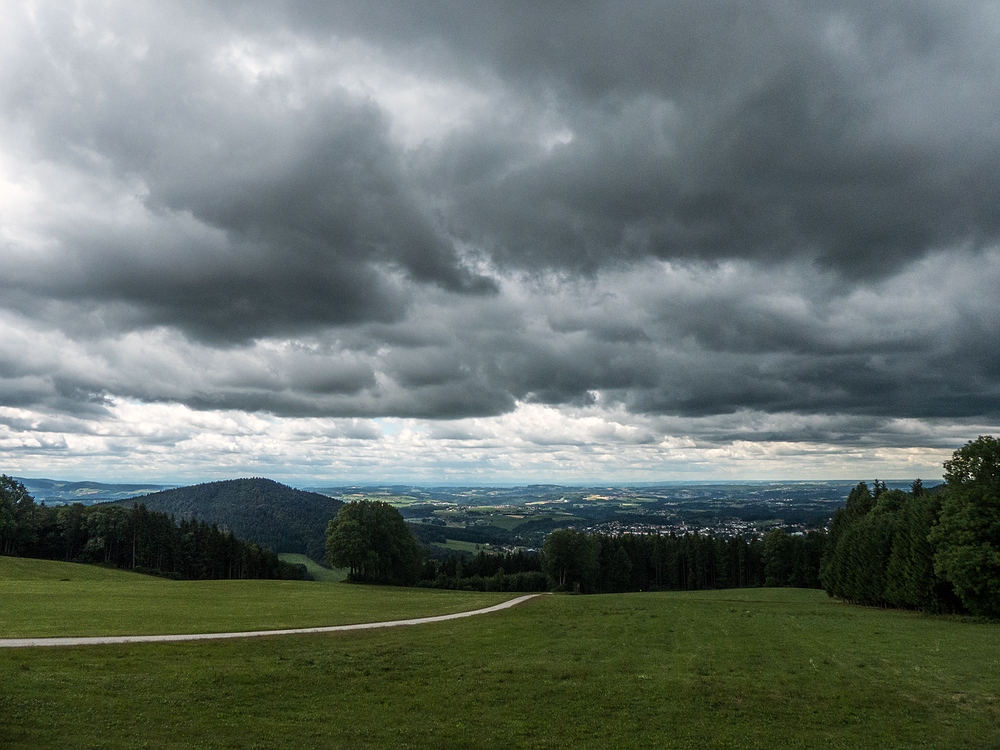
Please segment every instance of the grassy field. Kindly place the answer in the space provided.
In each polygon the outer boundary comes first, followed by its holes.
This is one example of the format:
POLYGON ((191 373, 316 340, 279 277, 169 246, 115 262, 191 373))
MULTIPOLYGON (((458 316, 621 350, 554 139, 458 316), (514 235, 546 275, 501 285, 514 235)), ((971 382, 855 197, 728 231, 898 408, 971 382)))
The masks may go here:
POLYGON ((488 606, 509 598, 499 594, 362 586, 304 581, 175 581, 83 565, 46 561, 0 557, 0 637, 149 634, 233 631, 333 625, 440 614, 488 606))
POLYGON ((340 582, 346 580, 348 576, 348 570, 345 568, 339 568, 333 569, 324 567, 305 555, 292 553, 279 553, 278 558, 288 563, 305 565, 309 573, 315 581, 326 582, 340 582))
POLYGON ((446 543, 441 543, 437 542, 432 544, 434 547, 451 551, 466 552, 473 554, 477 553, 483 549, 490 549, 492 545, 484 544, 479 544, 446 538, 446 543))
MULTIPOLYGON (((979 748, 1000 746, 1000 626, 841 605, 817 591, 769 589, 713 592, 542 597, 503 613, 399 630, 224 642, 0 651, 0 748, 335 748, 394 747, 433 748, 598 748, 617 747, 700 748, 979 748)), ((355 589, 347 586, 312 584, 312 591, 355 589)))

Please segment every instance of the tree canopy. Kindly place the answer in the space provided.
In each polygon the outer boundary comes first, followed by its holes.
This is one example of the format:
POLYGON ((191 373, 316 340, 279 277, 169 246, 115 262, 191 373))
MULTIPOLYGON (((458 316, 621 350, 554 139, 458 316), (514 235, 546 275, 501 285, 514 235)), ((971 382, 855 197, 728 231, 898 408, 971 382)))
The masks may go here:
POLYGON ((829 543, 821 565, 821 580, 829 594, 860 604, 914 608, 929 611, 964 612, 987 617, 1000 617, 1000 441, 990 436, 981 436, 955 451, 951 459, 944 463, 945 485, 927 491, 918 479, 908 492, 888 489, 876 481, 874 493, 862 482, 851 492, 845 508, 838 510, 831 522, 829 543))
POLYGON ((551 533, 545 540, 543 551, 544 565, 547 573, 557 589, 562 590, 577 588, 585 593, 592 589, 600 568, 599 554, 600 544, 596 538, 583 532, 570 529, 561 529, 551 533))
POLYGON ((845 507, 835 513, 830 528, 829 541, 822 561, 820 573, 823 585, 829 594, 859 604, 917 609, 928 611, 954 611, 962 608, 949 583, 936 574, 933 565, 934 547, 928 538, 939 517, 940 495, 926 492, 918 480, 912 484, 911 493, 896 489, 890 490, 876 480, 874 494, 865 483, 859 483, 850 493, 845 507))
POLYGON ((952 459, 945 463, 945 489, 942 496, 939 522, 930 536, 936 547, 934 569, 937 574, 951 583, 965 607, 973 614, 1000 618, 1000 441, 990 436, 981 436, 955 452, 952 459))
POLYGON ((34 526, 30 523, 33 513, 34 501, 21 483, 6 475, 0 475, 0 554, 14 554, 15 548, 28 542, 34 534, 34 526))
POLYGON ((348 568, 351 580, 367 582, 406 585, 414 583, 419 575, 420 550, 417 542, 400 513, 386 502, 363 500, 348 503, 341 507, 336 517, 329 522, 326 532, 326 559, 332 566, 348 568))

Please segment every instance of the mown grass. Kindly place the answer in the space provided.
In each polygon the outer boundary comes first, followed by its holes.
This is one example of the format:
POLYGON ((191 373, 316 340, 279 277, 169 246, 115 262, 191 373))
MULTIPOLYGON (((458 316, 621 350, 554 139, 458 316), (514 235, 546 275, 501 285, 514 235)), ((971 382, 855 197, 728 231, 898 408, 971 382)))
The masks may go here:
POLYGON ((307 556, 302 554, 290 553, 281 553, 277 556, 283 561, 295 564, 304 565, 314 581, 323 582, 338 582, 345 581, 348 576, 348 569, 344 568, 328 568, 321 565, 307 556))
POLYGON ((716 592, 540 597, 512 610, 486 616, 398 630, 223 642, 0 651, 0 739, 0 746, 14 748, 188 748, 412 747, 417 748, 591 748, 622 747, 709 748, 779 747, 800 748, 1000 747, 1000 626, 855 607, 828 600, 821 591, 755 590, 716 592))
POLYGON ((86 565, 0 557, 0 637, 107 635, 214 632, 320 626, 436 615, 488 606, 511 597, 503 594, 361 586, 300 581, 175 581, 86 565))
POLYGON ((490 545, 479 544, 472 542, 450 539, 446 538, 446 542, 442 543, 438 542, 433 543, 433 546, 450 551, 466 552, 475 554, 485 547, 489 549, 490 545))

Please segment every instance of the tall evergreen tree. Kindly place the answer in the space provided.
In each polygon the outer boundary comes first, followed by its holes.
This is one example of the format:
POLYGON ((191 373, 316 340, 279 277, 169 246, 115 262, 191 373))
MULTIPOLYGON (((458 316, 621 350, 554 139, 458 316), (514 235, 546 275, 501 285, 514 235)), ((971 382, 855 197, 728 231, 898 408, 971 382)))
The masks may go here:
POLYGON ((578 590, 587 594, 594 586, 600 573, 600 544, 596 537, 571 529, 561 529, 551 533, 546 539, 543 548, 543 559, 546 572, 557 590, 578 590))

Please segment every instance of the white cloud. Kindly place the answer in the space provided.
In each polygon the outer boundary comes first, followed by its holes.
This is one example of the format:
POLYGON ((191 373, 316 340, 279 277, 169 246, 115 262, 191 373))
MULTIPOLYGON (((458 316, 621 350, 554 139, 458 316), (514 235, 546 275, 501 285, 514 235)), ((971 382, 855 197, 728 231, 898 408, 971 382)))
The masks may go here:
POLYGON ((195 481, 262 474, 299 485, 402 481, 431 483, 466 482, 629 482, 720 479, 938 478, 951 449, 940 443, 957 443, 983 425, 944 426, 912 419, 906 425, 886 425, 886 432, 908 431, 925 447, 885 446, 874 437, 871 447, 802 441, 715 439, 716 435, 739 429, 734 422, 774 422, 768 415, 739 415, 732 419, 670 419, 523 404, 507 415, 446 423, 412 419, 379 420, 283 418, 232 411, 198 412, 182 406, 114 400, 107 419, 64 419, 58 422, 31 410, 0 408, 0 458, 5 472, 23 476, 88 477, 126 481, 195 481))

